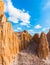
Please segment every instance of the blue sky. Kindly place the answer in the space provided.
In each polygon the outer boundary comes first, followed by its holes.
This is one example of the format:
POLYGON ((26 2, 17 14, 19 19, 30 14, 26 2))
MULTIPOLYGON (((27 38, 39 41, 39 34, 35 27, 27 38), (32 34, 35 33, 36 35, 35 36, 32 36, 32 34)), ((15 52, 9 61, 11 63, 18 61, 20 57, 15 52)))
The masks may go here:
POLYGON ((5 4, 5 7, 4 12, 6 16, 7 17, 9 22, 11 23, 13 28, 15 32, 17 31, 18 32, 22 32, 20 31, 26 30, 33 35, 35 33, 39 33, 43 31, 45 32, 49 32, 48 31, 50 27, 50 0, 3 0, 5 4))

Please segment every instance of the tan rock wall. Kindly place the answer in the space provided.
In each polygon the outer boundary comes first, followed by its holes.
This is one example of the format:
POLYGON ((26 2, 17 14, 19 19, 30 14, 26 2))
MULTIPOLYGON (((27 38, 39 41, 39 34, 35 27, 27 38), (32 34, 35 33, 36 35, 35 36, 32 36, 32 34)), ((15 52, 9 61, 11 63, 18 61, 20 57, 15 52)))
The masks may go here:
POLYGON ((3 63, 5 65, 9 65, 12 60, 18 52, 26 48, 29 44, 31 37, 28 33, 29 32, 22 32, 21 39, 22 40, 18 40, 18 39, 14 32, 13 31, 12 26, 9 22, 8 23, 6 18, 4 14, 1 20, 0 27, 0 52, 1 50, 0 55, 0 59, 1 59, 0 63, 2 64, 3 63))
POLYGON ((40 37, 38 33, 34 34, 34 35, 31 40, 31 42, 33 45, 33 52, 34 50, 37 54, 38 50, 38 49, 40 37))
POLYGON ((50 29, 49 32, 47 34, 47 38, 49 45, 49 51, 50 49, 50 29))
POLYGON ((29 44, 32 37, 27 31, 22 31, 24 32, 17 32, 15 33, 18 38, 18 40, 19 38, 21 43, 20 44, 20 50, 22 50, 28 47, 29 44))
POLYGON ((48 43, 46 34, 43 32, 42 32, 40 37, 40 41, 38 49, 38 56, 43 59, 47 59, 45 58, 48 57, 49 49, 49 44, 48 43))
POLYGON ((19 41, 15 34, 14 34, 11 24, 8 22, 1 22, 0 27, 0 52, 1 50, 0 55, 0 59, 4 61, 0 61, 0 63, 3 63, 5 65, 9 65, 9 64, 15 56, 19 51, 19 41))

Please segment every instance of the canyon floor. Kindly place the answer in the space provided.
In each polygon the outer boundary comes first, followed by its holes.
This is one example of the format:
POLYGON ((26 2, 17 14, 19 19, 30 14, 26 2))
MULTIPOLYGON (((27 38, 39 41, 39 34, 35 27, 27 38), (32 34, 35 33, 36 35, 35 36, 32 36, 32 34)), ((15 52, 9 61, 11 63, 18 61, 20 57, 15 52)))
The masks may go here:
POLYGON ((13 62, 9 65, 50 65, 50 52, 47 60, 42 60, 39 58, 38 57, 33 49, 33 44, 32 44, 28 46, 29 47, 25 49, 20 52, 19 53, 13 60, 13 62))

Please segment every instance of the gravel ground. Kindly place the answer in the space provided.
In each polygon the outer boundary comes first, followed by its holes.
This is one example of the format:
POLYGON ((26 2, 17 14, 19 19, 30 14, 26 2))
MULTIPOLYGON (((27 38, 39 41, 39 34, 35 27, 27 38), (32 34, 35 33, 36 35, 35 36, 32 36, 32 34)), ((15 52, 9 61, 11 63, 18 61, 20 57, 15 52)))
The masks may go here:
POLYGON ((50 55, 50 53, 48 57, 49 59, 48 58, 45 62, 43 61, 39 58, 38 57, 36 54, 36 52, 34 52, 32 43, 30 46, 29 44, 29 47, 27 49, 23 50, 20 52, 19 53, 16 57, 11 64, 12 65, 50 65, 50 55))

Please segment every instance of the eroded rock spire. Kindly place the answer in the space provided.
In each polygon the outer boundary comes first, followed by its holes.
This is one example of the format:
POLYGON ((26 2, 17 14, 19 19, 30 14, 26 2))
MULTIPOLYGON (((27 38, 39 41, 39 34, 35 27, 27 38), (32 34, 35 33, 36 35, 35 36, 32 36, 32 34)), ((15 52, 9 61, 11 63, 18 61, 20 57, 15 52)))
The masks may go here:
POLYGON ((38 52, 38 56, 43 59, 46 59, 48 57, 49 49, 49 44, 48 43, 46 34, 43 32, 42 31, 40 38, 40 42, 38 52))

